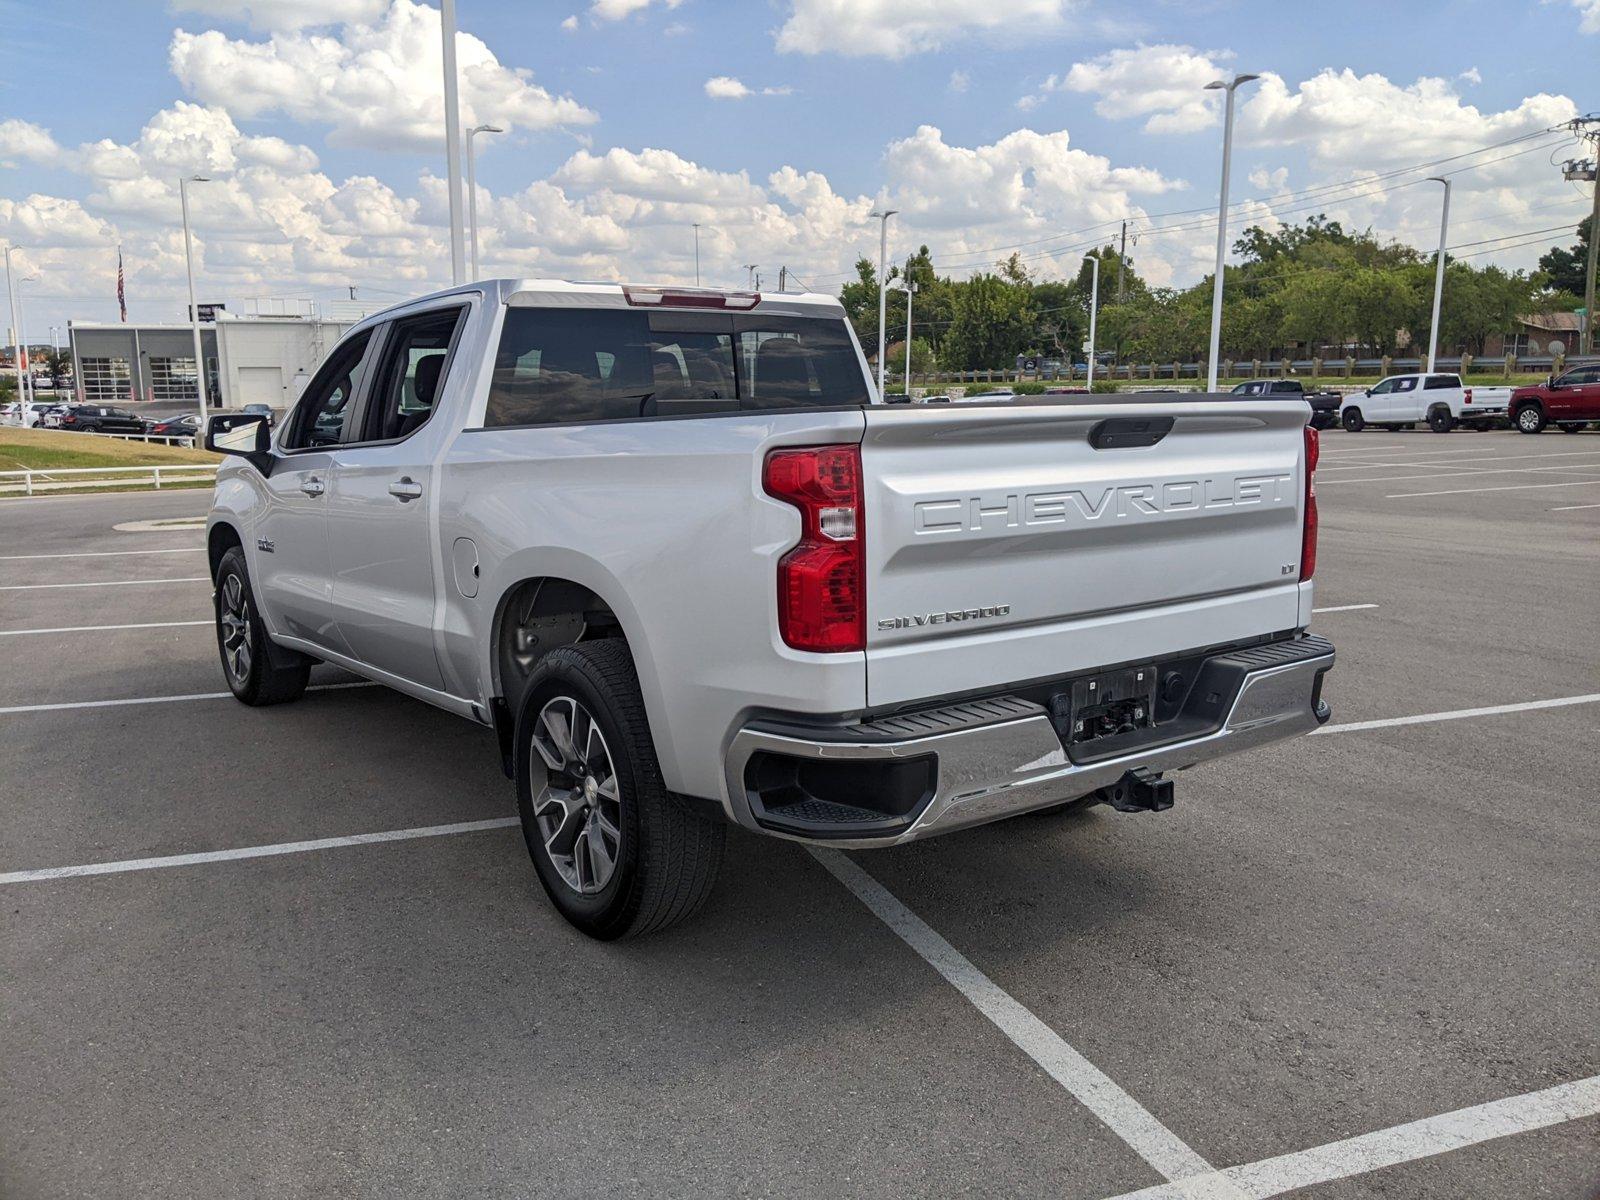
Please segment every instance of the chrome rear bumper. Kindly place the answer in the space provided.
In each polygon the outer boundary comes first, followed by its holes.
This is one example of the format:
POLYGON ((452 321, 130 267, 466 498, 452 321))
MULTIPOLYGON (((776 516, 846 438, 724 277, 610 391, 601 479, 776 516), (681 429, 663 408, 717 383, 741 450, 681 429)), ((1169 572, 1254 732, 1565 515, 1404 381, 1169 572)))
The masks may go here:
POLYGON ((857 727, 864 736, 852 741, 849 728, 816 738, 748 725, 735 736, 726 759, 726 780, 735 820, 755 831, 848 849, 887 847, 1077 799, 1117 782, 1128 770, 1170 771, 1310 732, 1328 720, 1329 707, 1319 699, 1319 678, 1334 664, 1333 646, 1314 638, 1326 650, 1247 673, 1221 726, 1203 735, 1107 759, 1077 764, 1069 757, 1044 706, 1019 697, 1001 696, 857 727), (771 828, 747 784, 747 765, 760 752, 792 758, 864 764, 935 757, 933 792, 908 825, 883 835, 838 837, 771 828), (884 741, 884 726, 907 730, 908 736, 884 741), (910 732, 920 727, 931 731, 920 735, 910 732))

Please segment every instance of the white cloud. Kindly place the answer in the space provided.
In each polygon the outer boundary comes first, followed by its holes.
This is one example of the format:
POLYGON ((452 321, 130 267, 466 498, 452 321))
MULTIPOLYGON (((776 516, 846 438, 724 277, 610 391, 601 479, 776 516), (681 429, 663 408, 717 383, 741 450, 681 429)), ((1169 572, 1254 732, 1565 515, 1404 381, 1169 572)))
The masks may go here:
POLYGON ((737 78, 728 76, 717 76, 707 80, 703 86, 703 90, 708 97, 715 99, 743 99, 753 95, 776 96, 792 95, 793 89, 787 85, 762 87, 759 92, 750 88, 737 78))
POLYGON ((951 92, 958 94, 965 93, 970 87, 970 76, 968 72, 962 69, 956 69, 951 72, 946 88, 951 92))
POLYGON ((242 21, 258 31, 291 31, 314 26, 369 22, 380 14, 388 0, 171 0, 171 11, 193 13, 216 19, 242 21))
POLYGON ((33 123, 15 118, 0 121, 0 162, 10 166, 14 160, 25 159, 43 163, 48 162, 61 152, 50 132, 33 123))
POLYGON ((1270 171, 1265 168, 1256 168, 1249 173, 1248 178, 1252 186, 1262 191, 1282 191, 1288 177, 1288 167, 1280 167, 1270 171))
MULTIPOLYGON (((1482 83, 1482 75, 1476 66, 1472 66, 1461 72, 1456 78, 1473 85, 1478 85, 1482 83)), ((1600 4, 1600 0, 1596 1, 1600 4)))
POLYGON ((1161 134, 1194 132, 1216 122, 1217 105, 1204 86, 1227 73, 1217 63, 1232 58, 1230 54, 1198 51, 1186 45, 1160 44, 1113 50, 1094 59, 1074 64, 1059 83, 1053 75, 1042 91, 1065 90, 1096 95, 1095 112, 1110 119, 1146 117, 1145 132, 1161 134))
MULTIPOLYGON (((1587 34, 1600 34, 1600 0, 1569 0, 1573 7, 1577 9, 1580 15, 1580 30, 1587 34)), ((1546 4, 1553 0, 1545 0, 1546 4)))
POLYGON ((791 0, 791 14, 777 33, 777 50, 807 54, 836 53, 848 56, 874 56, 898 59, 917 53, 938 50, 975 34, 1011 37, 1032 37, 1061 28, 1074 0, 922 0, 911 6, 900 0, 791 0))
MULTIPOLYGON (((431 150, 443 140, 442 56, 438 10, 409 0, 395 0, 374 24, 345 24, 338 37, 302 32, 276 32, 263 42, 233 39, 216 30, 193 34, 178 29, 168 50, 172 71, 193 96, 247 119, 280 112, 300 122, 330 125, 329 144, 431 150)), ((458 33, 457 51, 462 117, 465 123, 492 122, 514 129, 533 130, 589 125, 597 115, 571 98, 553 96, 524 69, 506 67, 476 36, 458 33)))
POLYGON ((560 22, 560 28, 567 32, 575 32, 579 27, 579 20, 576 14, 568 16, 560 22))
MULTIPOLYGON (((648 8, 658 0, 593 0, 590 10, 591 16, 598 21, 619 21, 648 8)), ((675 9, 682 0, 660 0, 666 9, 675 9)))

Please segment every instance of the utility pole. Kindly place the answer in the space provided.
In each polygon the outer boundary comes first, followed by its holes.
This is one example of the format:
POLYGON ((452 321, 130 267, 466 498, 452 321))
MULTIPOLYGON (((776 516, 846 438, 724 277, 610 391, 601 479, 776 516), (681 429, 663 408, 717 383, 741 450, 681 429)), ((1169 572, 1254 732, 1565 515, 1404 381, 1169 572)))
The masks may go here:
POLYGON ((459 111, 456 48, 456 15, 455 0, 441 0, 441 28, 443 59, 443 75, 451 256, 452 286, 458 286, 465 282, 466 266, 466 246, 462 207, 461 125, 459 111))
POLYGON ((1570 161, 1564 165, 1564 179, 1590 181, 1593 198, 1585 282, 1585 312, 1579 352, 1586 355, 1594 353, 1594 343, 1597 263, 1600 259, 1600 114, 1592 114, 1570 121, 1567 127, 1588 143, 1596 156, 1586 161, 1570 161))
POLYGON ((1451 184, 1447 177, 1430 177, 1428 181, 1440 182, 1444 187, 1439 248, 1437 257, 1436 274, 1426 371, 1430 373, 1434 372, 1439 335, 1439 326, 1446 261, 1446 245, 1451 184))
POLYGON ((778 290, 781 294, 786 291, 786 282, 787 270, 786 266, 781 266, 780 269, 778 290))
POLYGON ((1095 361, 1096 320, 1097 316, 1098 300, 1099 255, 1095 254, 1088 257, 1092 270, 1091 296, 1090 300, 1088 345, 1086 359, 1086 385, 1092 393, 1095 361))
POLYGON ((1121 224, 1121 234, 1116 288, 1117 292, 1117 301, 1119 305, 1125 302, 1125 284, 1124 275, 1126 259, 1127 231, 1127 223, 1125 219, 1121 224))
POLYGON ((751 290, 755 290, 755 273, 757 268, 757 264, 744 264, 744 267, 747 271, 747 289, 751 290))
POLYGON ((885 209, 871 212, 869 216, 879 218, 881 223, 880 236, 880 256, 878 270, 879 294, 877 369, 878 396, 881 403, 884 394, 885 380, 887 283, 886 278, 887 220, 898 211, 885 209))
MULTIPOLYGON (((207 182, 209 177, 194 175, 179 180, 190 317, 195 360, 196 382, 199 419, 196 435, 196 446, 203 446, 208 419, 204 355, 196 297, 187 187, 189 182, 207 182)), ((136 375, 139 367, 136 354, 132 372, 136 375)))
POLYGON ((1217 80, 1205 85, 1205 90, 1226 90, 1226 98, 1217 241, 1208 363, 1207 392, 1217 392, 1220 346, 1220 333, 1226 242, 1226 221, 1231 163, 1231 149, 1235 94, 1238 87, 1260 77, 1255 74, 1238 74, 1230 81, 1217 80))

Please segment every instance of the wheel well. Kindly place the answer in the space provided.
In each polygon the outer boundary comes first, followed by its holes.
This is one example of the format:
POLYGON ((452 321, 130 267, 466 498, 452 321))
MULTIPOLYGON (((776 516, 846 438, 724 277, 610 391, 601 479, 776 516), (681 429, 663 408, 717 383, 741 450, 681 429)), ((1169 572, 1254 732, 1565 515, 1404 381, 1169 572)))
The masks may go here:
POLYGON ((1511 408, 1511 415, 1513 416, 1525 409, 1530 408, 1538 409, 1542 411, 1542 404, 1538 399, 1530 398, 1526 398, 1514 403, 1511 408))
POLYGON ((514 713, 527 681, 541 659, 558 646, 601 639, 627 640, 613 609, 597 594, 583 585, 559 577, 539 577, 522 581, 506 591, 497 609, 494 626, 495 661, 495 691, 514 713))
POLYGON ((214 580, 221 559, 228 550, 235 547, 242 547, 242 541, 238 533, 231 525, 219 522, 212 527, 209 533, 207 550, 211 576, 214 580))

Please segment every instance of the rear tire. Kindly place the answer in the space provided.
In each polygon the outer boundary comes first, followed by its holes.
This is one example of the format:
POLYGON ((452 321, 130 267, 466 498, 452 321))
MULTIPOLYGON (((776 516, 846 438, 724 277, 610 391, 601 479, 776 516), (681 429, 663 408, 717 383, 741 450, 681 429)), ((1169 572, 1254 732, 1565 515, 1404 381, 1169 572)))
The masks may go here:
POLYGON ((1446 434, 1452 432, 1457 423, 1447 407, 1439 406, 1429 412, 1427 422, 1430 429, 1435 433, 1446 434))
POLYGON ((1365 426, 1365 420, 1359 409, 1354 407, 1346 407, 1340 415, 1340 422, 1345 431, 1352 433, 1359 433, 1365 426))
POLYGON ((1529 434, 1537 434, 1542 432, 1547 422, 1543 410, 1536 404, 1527 404, 1517 410, 1513 417, 1513 424, 1520 433, 1529 434))
POLYGON ((691 916, 708 899, 720 869, 725 841, 725 823, 702 816, 667 790, 661 775, 632 658, 624 641, 608 639, 558 647, 543 658, 531 674, 516 721, 515 764, 519 813, 528 850, 541 883, 554 906, 575 928, 601 941, 660 931, 691 916))
POLYGON ((255 602, 242 548, 235 546, 224 553, 217 568, 214 606, 219 653, 230 690, 243 703, 253 706, 264 706, 298 700, 307 687, 312 660, 306 656, 273 644, 268 636, 255 602))

